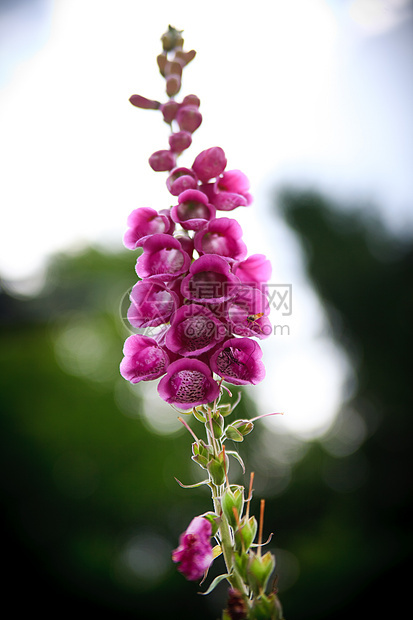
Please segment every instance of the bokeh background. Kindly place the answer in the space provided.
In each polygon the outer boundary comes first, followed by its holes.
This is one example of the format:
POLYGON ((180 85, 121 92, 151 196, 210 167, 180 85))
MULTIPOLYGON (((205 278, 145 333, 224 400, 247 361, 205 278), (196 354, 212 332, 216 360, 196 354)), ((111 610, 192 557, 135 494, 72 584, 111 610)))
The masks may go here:
MULTIPOLYGON (((182 96, 193 92, 200 97, 204 123, 196 132, 187 163, 202 149, 222 145, 230 168, 240 168, 249 176, 255 204, 234 214, 241 222, 250 253, 264 252, 273 262, 272 284, 292 286, 289 310, 273 307, 272 319, 278 330, 262 344, 268 374, 261 385, 243 391, 239 417, 282 411, 284 415, 262 420, 238 450, 248 465, 245 478, 235 462, 232 475, 247 486, 249 471, 255 471, 253 510, 266 497, 265 534, 275 533, 268 547, 276 554, 280 596, 287 620, 399 615, 407 601, 411 551, 412 392, 413 238, 413 4, 407 0, 305 0, 209 3, 201 9, 188 1, 145 3, 134 0, 0 0, 0 202, 0 325, 1 487, 3 531, 3 603, 18 612, 40 611, 45 618, 92 612, 110 618, 218 618, 227 592, 223 583, 208 597, 198 595, 199 585, 186 582, 172 564, 169 554, 192 517, 210 508, 206 489, 183 490, 174 479, 195 483, 203 474, 189 458, 191 439, 170 408, 158 399, 155 384, 130 387, 117 372, 128 331, 124 321, 125 295, 135 281, 135 255, 121 246, 128 213, 139 206, 170 207, 164 176, 149 169, 147 156, 167 143, 168 129, 155 112, 134 109, 127 101, 133 92, 162 100, 164 85, 155 65, 162 34, 170 24, 184 30, 185 47, 198 53, 184 73, 182 96)), ((222 568, 217 560, 210 577, 222 568)))

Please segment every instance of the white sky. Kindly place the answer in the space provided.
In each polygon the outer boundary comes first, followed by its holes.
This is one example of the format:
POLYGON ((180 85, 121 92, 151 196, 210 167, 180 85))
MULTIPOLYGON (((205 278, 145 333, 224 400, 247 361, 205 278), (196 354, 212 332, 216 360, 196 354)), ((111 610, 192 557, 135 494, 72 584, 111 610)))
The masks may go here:
POLYGON ((301 254, 296 240, 274 213, 273 194, 275 185, 286 180, 311 184, 340 198, 358 196, 375 199, 386 222, 397 231, 411 225, 413 133, 409 102, 404 99, 406 78, 398 49, 375 44, 411 11, 409 0, 364 0, 337 2, 324 0, 210 1, 200 11, 192 1, 146 3, 135 0, 33 0, 30 12, 25 3, 16 4, 15 10, 0 14, 0 56, 4 75, 0 99, 0 163, 1 169, 0 274, 7 279, 31 278, 33 282, 46 257, 56 251, 78 248, 93 242, 120 248, 128 213, 141 205, 159 209, 173 204, 164 184, 165 175, 151 171, 146 160, 152 152, 167 146, 168 129, 156 112, 138 110, 128 103, 131 93, 164 100, 164 82, 157 72, 156 57, 160 50, 160 37, 169 23, 184 30, 185 49, 196 48, 197 58, 185 69, 182 94, 196 93, 200 98, 204 122, 194 135, 194 143, 182 164, 191 164, 198 151, 219 144, 226 152, 229 168, 240 168, 249 176, 255 201, 252 207, 233 213, 242 224, 250 254, 264 251, 273 262, 273 282, 292 283, 294 311, 291 317, 273 316, 274 322, 288 324, 292 335, 272 337, 262 343, 268 374, 260 388, 254 388, 261 412, 284 411, 284 418, 274 418, 273 423, 302 434, 318 434, 328 425, 341 401, 348 368, 344 355, 327 340, 322 309, 304 276, 301 254))

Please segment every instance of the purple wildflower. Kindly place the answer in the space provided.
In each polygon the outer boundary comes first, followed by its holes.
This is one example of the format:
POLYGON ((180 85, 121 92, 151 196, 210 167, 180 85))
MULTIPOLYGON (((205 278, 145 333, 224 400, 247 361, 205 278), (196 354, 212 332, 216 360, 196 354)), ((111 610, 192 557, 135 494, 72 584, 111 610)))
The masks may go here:
POLYGON ((172 170, 166 181, 167 188, 172 195, 177 196, 186 190, 191 189, 195 189, 197 186, 197 177, 194 171, 190 169, 183 167, 177 167, 172 170))
POLYGON ((238 262, 233 266, 233 271, 239 278, 243 282, 252 285, 257 285, 268 282, 271 275, 271 263, 263 254, 254 254, 247 258, 246 260, 238 262))
POLYGON ((214 347, 216 343, 224 339, 228 334, 228 328, 206 307, 196 304, 184 305, 172 316, 171 325, 166 335, 165 344, 170 350, 183 356, 192 356, 201 354, 209 350, 214 347))
POLYGON ((160 381, 158 387, 158 391, 161 397, 168 403, 176 406, 183 410, 189 410, 194 407, 212 402, 219 396, 219 387, 217 382, 213 378, 210 368, 203 362, 189 358, 183 358, 174 362, 168 366, 167 374, 160 381))
POLYGON ((272 331, 270 322, 268 318, 270 311, 269 303, 267 298, 258 288, 245 284, 239 287, 237 295, 229 301, 227 306, 228 318, 232 328, 232 331, 235 335, 257 337, 261 339, 268 337, 272 331))
POLYGON ((178 295, 175 293, 162 282, 153 279, 149 280, 145 279, 138 282, 133 288, 130 296, 131 304, 128 313, 128 321, 135 327, 140 327, 157 326, 168 322, 178 306, 178 295))
POLYGON ((178 200, 178 205, 172 207, 171 212, 171 216, 174 222, 178 223, 186 230, 199 230, 205 226, 211 219, 215 217, 216 212, 215 207, 208 203, 208 199, 203 192, 193 189, 189 189, 180 193, 178 200))
POLYGON ((224 151, 221 147, 213 147, 203 151, 196 157, 192 167, 201 182, 207 182, 213 178, 217 177, 224 171, 227 162, 224 151))
POLYGON ((172 557, 173 561, 180 564, 178 569, 188 580, 195 581, 201 578, 213 562, 213 554, 210 540, 212 532, 212 527, 210 522, 205 518, 198 516, 193 519, 184 533, 180 535, 179 543, 179 547, 172 552, 172 557))
POLYGON ((169 233, 171 226, 170 220, 167 215, 158 212, 152 208, 142 207, 132 211, 127 220, 128 229, 124 236, 124 245, 129 249, 135 249, 140 246, 147 237, 157 233, 169 233))
POLYGON ((124 378, 132 383, 136 383, 155 379, 161 376, 165 373, 170 361, 168 355, 164 349, 160 347, 156 341, 149 337, 141 335, 131 335, 125 342, 123 350, 124 356, 120 365, 120 373, 124 378))
POLYGON ((145 240, 143 244, 143 254, 137 259, 136 268, 137 275, 142 278, 151 277, 157 277, 166 281, 171 279, 187 271, 191 259, 178 240, 171 236, 166 234, 155 234, 145 240))
POLYGON ((181 292, 184 297, 193 301, 216 304, 227 300, 235 295, 239 279, 231 273, 229 263, 223 258, 217 255, 211 254, 205 254, 193 262, 189 270, 189 274, 183 279, 181 286, 181 292))
POLYGON ((242 240, 242 229, 240 225, 236 220, 224 217, 218 219, 216 218, 209 222, 203 229, 196 233, 194 240, 195 249, 201 254, 216 254, 238 260, 242 260, 247 255, 247 248, 245 244, 242 240))
POLYGON ((235 385, 256 384, 263 380, 265 373, 264 365, 261 360, 262 356, 262 350, 257 342, 249 338, 233 338, 224 342, 213 354, 210 360, 211 369, 226 381, 235 385))

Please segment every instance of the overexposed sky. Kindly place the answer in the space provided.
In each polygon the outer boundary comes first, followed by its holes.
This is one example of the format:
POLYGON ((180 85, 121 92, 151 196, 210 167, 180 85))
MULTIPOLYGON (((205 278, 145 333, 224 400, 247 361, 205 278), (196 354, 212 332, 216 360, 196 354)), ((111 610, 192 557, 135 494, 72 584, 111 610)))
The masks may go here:
POLYGON ((413 223, 411 162, 413 155, 412 91, 408 78, 413 56, 406 30, 411 19, 411 3, 407 0, 273 0, 252 2, 211 0, 199 10, 191 1, 145 3, 137 0, 22 0, 0 4, 0 162, 1 168, 0 275, 6 279, 37 279, 37 273, 51 253, 98 243, 120 248, 128 213, 141 205, 160 209, 172 205, 163 173, 154 173, 146 163, 151 152, 167 146, 168 128, 156 112, 139 110, 128 104, 129 95, 137 93, 164 101, 164 83, 157 71, 156 57, 161 48, 159 39, 169 23, 184 30, 185 48, 197 50, 197 58, 185 69, 181 96, 191 93, 199 95, 204 120, 181 164, 190 164, 200 150, 220 144, 226 153, 229 168, 241 168, 250 179, 255 205, 232 214, 241 222, 250 253, 265 252, 274 263, 273 281, 293 284, 294 311, 290 317, 273 316, 273 320, 290 326, 290 336, 269 338, 263 344, 268 374, 259 393, 260 413, 284 409, 282 424, 299 432, 317 433, 330 421, 341 399, 347 371, 346 359, 321 335, 325 327, 322 309, 303 275, 302 257, 297 242, 274 211, 273 188, 285 181, 312 185, 340 198, 361 196, 376 201, 384 220, 396 231, 413 223))

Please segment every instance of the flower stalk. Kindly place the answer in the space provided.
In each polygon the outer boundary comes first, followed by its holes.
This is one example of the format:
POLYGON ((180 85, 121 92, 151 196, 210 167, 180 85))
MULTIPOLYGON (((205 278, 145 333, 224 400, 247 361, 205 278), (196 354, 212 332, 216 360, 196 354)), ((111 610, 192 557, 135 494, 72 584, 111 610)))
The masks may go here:
POLYGON ((231 400, 231 392, 224 382, 237 386, 258 384, 266 374, 258 340, 268 337, 272 331, 268 316, 270 311, 266 290, 272 267, 264 255, 256 254, 248 257, 239 222, 227 215, 238 207, 249 207, 252 203, 247 176, 239 170, 227 170, 227 160, 222 147, 215 146, 198 153, 189 169, 178 164, 179 156, 192 145, 193 135, 203 122, 198 96, 188 94, 179 103, 175 98, 181 90, 183 69, 196 55, 194 50, 184 52, 182 32, 170 26, 162 37, 162 51, 156 59, 160 73, 164 79, 167 99, 164 103, 134 94, 129 101, 136 107, 161 113, 171 132, 168 140, 169 148, 156 150, 148 159, 153 172, 167 173, 166 185, 175 203, 172 207, 158 210, 148 207, 136 208, 128 218, 124 242, 127 248, 140 251, 136 264, 138 281, 131 291, 128 321, 136 331, 125 342, 120 370, 123 377, 135 385, 141 381, 158 380, 158 391, 161 398, 180 414, 178 418, 192 436, 192 460, 207 472, 207 479, 192 485, 179 484, 186 489, 206 484, 211 490, 213 511, 194 517, 171 555, 179 570, 188 580, 204 582, 212 563, 222 554, 226 572, 216 577, 203 594, 211 592, 218 583, 225 579, 229 586, 227 605, 222 616, 222 620, 282 620, 282 610, 276 593, 266 589, 275 565, 274 556, 269 552, 262 554, 263 519, 265 502, 261 501, 258 538, 256 543, 257 521, 250 513, 254 475, 250 474, 250 483, 247 497, 243 485, 230 483, 229 464, 235 458, 246 472, 243 460, 236 450, 227 450, 225 441, 240 443, 254 430, 254 423, 263 416, 227 421, 240 401, 240 392, 232 402, 220 403, 225 389, 231 400), (199 437, 182 415, 191 414, 205 429, 205 440, 199 437))

